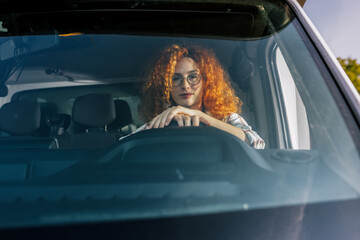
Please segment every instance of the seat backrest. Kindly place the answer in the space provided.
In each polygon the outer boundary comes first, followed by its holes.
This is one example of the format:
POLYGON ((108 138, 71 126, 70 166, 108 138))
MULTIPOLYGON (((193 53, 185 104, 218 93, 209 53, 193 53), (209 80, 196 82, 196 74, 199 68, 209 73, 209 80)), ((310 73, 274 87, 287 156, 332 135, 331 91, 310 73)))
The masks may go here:
POLYGON ((120 99, 116 99, 118 100, 114 100, 115 104, 116 116, 116 118, 108 127, 109 130, 121 132, 122 134, 126 135, 130 133, 129 130, 125 132, 123 128, 133 123, 133 121, 130 107, 128 103, 124 100, 120 99))
POLYGON ((233 53, 232 57, 231 66, 229 69, 229 73, 233 82, 236 83, 234 87, 237 94, 241 101, 243 102, 241 115, 247 122, 251 126, 256 130, 256 125, 253 112, 250 108, 252 106, 250 92, 250 82, 252 81, 254 74, 254 64, 251 60, 247 55, 245 49, 245 45, 241 45, 236 48, 233 53))
POLYGON ((232 79, 237 85, 237 86, 245 92, 248 92, 250 84, 251 79, 252 80, 254 73, 254 64, 246 54, 245 50, 244 49, 245 46, 240 46, 235 49, 233 54, 232 57, 231 66, 229 69, 229 75, 230 73, 232 79))

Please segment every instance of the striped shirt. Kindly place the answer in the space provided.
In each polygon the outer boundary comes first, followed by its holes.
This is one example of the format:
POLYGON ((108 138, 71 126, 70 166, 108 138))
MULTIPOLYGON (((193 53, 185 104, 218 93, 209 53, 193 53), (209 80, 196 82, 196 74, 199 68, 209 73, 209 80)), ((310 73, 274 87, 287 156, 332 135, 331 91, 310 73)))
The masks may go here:
POLYGON ((225 122, 236 127, 241 129, 245 134, 247 138, 249 145, 256 149, 264 149, 265 147, 265 141, 254 131, 252 129, 245 120, 245 119, 240 116, 240 115, 236 113, 232 113, 226 120, 225 122))

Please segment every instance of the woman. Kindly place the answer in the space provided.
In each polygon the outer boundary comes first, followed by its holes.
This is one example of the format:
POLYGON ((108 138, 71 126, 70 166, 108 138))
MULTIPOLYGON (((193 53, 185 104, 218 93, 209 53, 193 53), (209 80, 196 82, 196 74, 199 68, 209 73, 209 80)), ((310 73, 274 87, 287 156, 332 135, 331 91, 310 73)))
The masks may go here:
POLYGON ((211 50, 198 46, 182 47, 178 45, 172 45, 163 51, 150 72, 142 89, 143 95, 142 111, 144 115, 145 119, 148 123, 137 130, 166 127, 174 119, 180 127, 185 126, 199 126, 200 122, 220 129, 227 132, 231 133, 255 148, 260 149, 265 147, 264 141, 251 128, 239 114, 241 111, 241 104, 230 84, 228 75, 220 64, 211 50))

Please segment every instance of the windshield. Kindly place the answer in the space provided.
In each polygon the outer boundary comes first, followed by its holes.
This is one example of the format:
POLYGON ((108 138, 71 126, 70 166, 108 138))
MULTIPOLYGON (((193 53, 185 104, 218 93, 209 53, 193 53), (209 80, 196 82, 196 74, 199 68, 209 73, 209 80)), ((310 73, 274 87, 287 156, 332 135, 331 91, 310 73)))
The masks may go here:
POLYGON ((240 1, 233 9, 213 11, 162 10, 84 11, 29 14, 20 14, 11 22, 5 14, 1 19, 0 56, 0 228, 137 219, 148 219, 273 208, 274 207, 357 199, 360 193, 360 159, 356 143, 359 139, 358 129, 328 70, 297 20, 286 5, 279 5, 266 1, 240 1), (217 58, 216 62, 197 61, 198 51, 182 46, 201 46, 217 58), (160 63, 166 48, 177 53, 168 59, 179 57, 178 64, 162 69, 160 63), (170 109, 186 108, 174 114, 175 126, 162 126, 158 116, 171 115, 170 109), (72 25, 66 24, 75 18, 80 19, 72 25), (58 15, 58 20, 49 17, 53 14, 58 15), (224 81, 225 91, 219 84, 224 81))

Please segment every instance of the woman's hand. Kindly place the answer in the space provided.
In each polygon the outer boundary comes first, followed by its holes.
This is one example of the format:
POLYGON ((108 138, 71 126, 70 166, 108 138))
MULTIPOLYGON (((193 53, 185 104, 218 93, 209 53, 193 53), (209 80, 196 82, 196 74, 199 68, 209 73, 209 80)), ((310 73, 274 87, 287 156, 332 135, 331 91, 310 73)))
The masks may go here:
POLYGON ((224 122, 214 118, 201 111, 187 108, 180 106, 175 106, 165 110, 151 121, 149 123, 144 129, 158 128, 162 128, 169 125, 172 120, 175 119, 180 127, 185 126, 199 126, 199 123, 202 122, 207 125, 212 126, 227 132, 236 136, 243 141, 247 142, 248 140, 243 130, 224 122))
POLYGON ((180 106, 175 106, 167 109, 160 114, 149 122, 148 126, 144 128, 146 129, 157 128, 162 128, 169 125, 170 123, 173 119, 177 121, 178 126, 182 127, 185 126, 199 126, 200 122, 201 122, 207 125, 210 125, 209 121, 205 118, 204 113, 198 110, 195 110, 187 108, 180 106))

